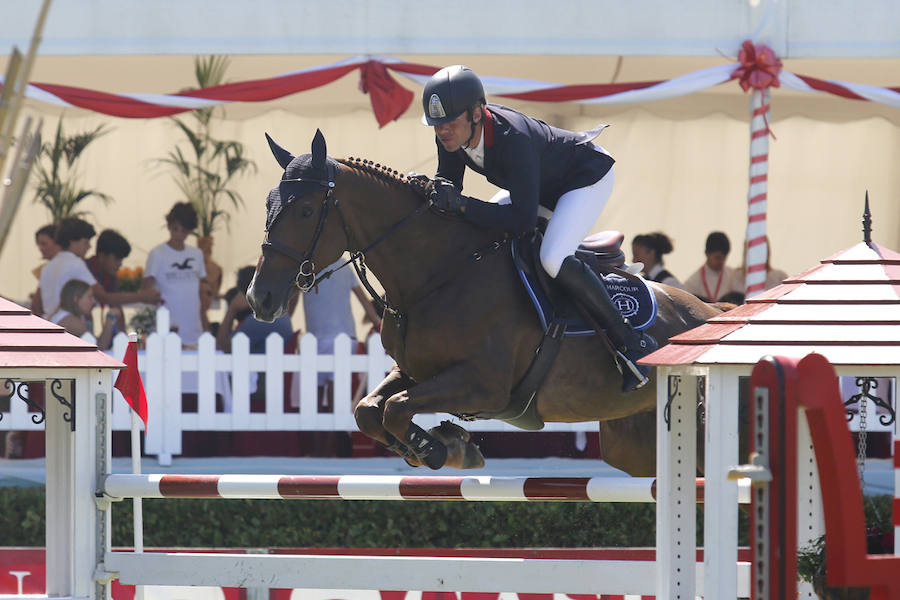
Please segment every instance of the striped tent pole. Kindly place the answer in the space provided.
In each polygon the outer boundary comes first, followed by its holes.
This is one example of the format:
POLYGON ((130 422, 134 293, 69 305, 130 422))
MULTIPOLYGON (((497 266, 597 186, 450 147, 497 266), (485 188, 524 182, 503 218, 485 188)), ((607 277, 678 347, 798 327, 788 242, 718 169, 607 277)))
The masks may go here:
POLYGON ((763 291, 765 285, 768 248, 766 232, 767 228, 767 192, 769 137, 770 130, 768 125, 770 108, 768 89, 754 89, 751 98, 751 130, 747 226, 746 231, 745 266, 745 296, 749 298, 763 291))

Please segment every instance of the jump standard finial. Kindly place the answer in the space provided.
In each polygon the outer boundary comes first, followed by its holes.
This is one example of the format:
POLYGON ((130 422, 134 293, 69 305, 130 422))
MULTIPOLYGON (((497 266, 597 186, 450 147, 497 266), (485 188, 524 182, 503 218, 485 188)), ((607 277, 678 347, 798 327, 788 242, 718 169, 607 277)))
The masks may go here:
POLYGON ((870 209, 869 206, 868 192, 866 189, 864 211, 862 220, 864 237, 863 241, 868 244, 872 242, 871 235, 871 226, 872 222, 870 209))

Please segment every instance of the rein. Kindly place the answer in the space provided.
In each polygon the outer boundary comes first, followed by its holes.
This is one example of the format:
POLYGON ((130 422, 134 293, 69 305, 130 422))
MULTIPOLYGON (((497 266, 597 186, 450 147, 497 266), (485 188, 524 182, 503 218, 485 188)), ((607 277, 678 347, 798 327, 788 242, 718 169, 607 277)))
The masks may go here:
MULTIPOLYGON (((365 254, 386 240, 414 218, 432 206, 430 198, 410 214, 395 223, 383 234, 362 250, 352 250, 357 245, 348 227, 336 196, 333 169, 329 167, 328 180, 302 178, 281 180, 281 183, 312 183, 327 189, 318 221, 308 250, 302 255, 292 248, 277 241, 269 239, 268 234, 262 245, 264 251, 268 248, 290 257, 299 263, 298 273, 293 284, 305 293, 317 285, 319 280, 325 280, 339 270, 352 263, 363 285, 372 298, 378 312, 392 314, 400 323, 405 319, 405 315, 378 294, 368 280, 365 265, 365 254), (315 264, 312 258, 318 245, 327 220, 330 205, 333 205, 340 218, 342 227, 350 250, 350 258, 342 264, 321 274, 317 277, 315 273, 315 264)), ((287 204, 281 208, 282 213, 297 197, 291 195, 287 204)))

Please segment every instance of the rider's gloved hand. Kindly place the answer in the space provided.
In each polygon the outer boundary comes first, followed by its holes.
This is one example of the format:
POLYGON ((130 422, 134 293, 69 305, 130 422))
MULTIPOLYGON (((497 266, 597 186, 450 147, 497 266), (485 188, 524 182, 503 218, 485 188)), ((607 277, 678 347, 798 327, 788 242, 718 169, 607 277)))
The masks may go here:
POLYGON ((444 212, 450 214, 464 214, 469 198, 460 194, 452 182, 446 179, 438 177, 434 181, 431 193, 430 198, 435 207, 444 212))
POLYGON ((413 182, 419 183, 423 185, 423 186, 431 182, 430 178, 427 175, 411 171, 406 174, 407 179, 413 182))

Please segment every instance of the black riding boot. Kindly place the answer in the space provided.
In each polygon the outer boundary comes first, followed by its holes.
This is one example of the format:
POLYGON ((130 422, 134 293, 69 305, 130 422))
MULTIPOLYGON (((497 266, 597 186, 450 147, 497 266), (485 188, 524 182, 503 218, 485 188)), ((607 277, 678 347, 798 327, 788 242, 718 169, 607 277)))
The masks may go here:
POLYGON ((650 367, 636 364, 637 360, 657 349, 658 344, 652 337, 634 329, 626 318, 614 307, 606 289, 599 277, 579 259, 574 256, 569 256, 563 262, 556 279, 586 310, 595 321, 607 328, 607 335, 616 348, 616 361, 623 378, 622 392, 627 392, 641 387, 647 383, 650 367))

